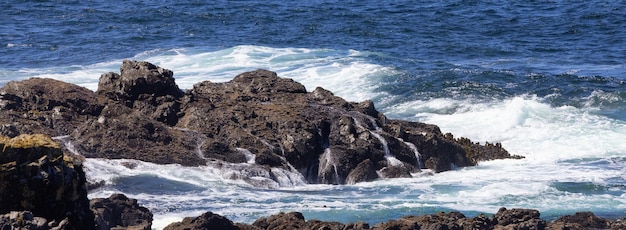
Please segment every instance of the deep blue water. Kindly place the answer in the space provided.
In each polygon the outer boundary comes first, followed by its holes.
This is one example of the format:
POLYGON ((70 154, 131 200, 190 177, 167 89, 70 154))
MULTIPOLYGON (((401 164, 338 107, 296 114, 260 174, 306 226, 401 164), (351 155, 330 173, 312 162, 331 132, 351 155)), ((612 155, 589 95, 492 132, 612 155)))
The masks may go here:
POLYGON ((395 83, 379 90, 419 97, 439 97, 452 96, 444 90, 451 87, 464 87, 464 94, 482 97, 503 97, 527 93, 534 93, 543 96, 556 92, 565 97, 555 99, 556 104, 576 103, 576 97, 586 96, 598 89, 608 92, 623 92, 626 75, 626 1, 486 1, 303 1, 298 3, 275 1, 128 1, 117 3, 95 0, 90 1, 5 1, 0 4, 0 68, 12 70, 53 66, 83 65, 130 57, 142 52, 175 48, 188 48, 212 51, 240 45, 252 45, 276 47, 323 48, 372 52, 371 61, 400 69, 404 74, 394 79, 384 79, 395 83), (519 84, 515 87, 506 87, 511 82, 519 84), (464 85, 470 83, 476 87, 464 85))
POLYGON ((499 206, 520 206, 538 209, 550 217, 591 209, 609 217, 626 216, 626 144, 622 143, 626 135, 626 1, 280 1, 141 1, 13 1, 0 1, 0 84, 33 76, 49 76, 90 87, 96 85, 98 74, 118 69, 121 59, 146 59, 173 70, 178 83, 188 86, 199 80, 225 80, 248 68, 266 68, 303 82, 310 91, 315 84, 333 90, 337 95, 351 99, 373 99, 377 107, 390 117, 435 123, 445 130, 480 141, 501 142, 511 153, 527 156, 526 160, 483 163, 474 169, 462 169, 449 173, 400 182, 386 181, 347 187, 311 187, 259 192, 275 199, 251 199, 259 190, 221 180, 220 173, 205 174, 191 168, 181 176, 173 169, 149 165, 136 172, 106 161, 87 164, 93 177, 107 179, 110 190, 95 192, 94 196, 120 191, 133 195, 153 210, 163 224, 174 220, 160 217, 178 217, 212 210, 239 221, 248 222, 273 211, 300 210, 313 217, 337 221, 378 220, 400 217, 409 213, 432 213, 442 210, 461 210, 466 213, 495 212, 499 206))

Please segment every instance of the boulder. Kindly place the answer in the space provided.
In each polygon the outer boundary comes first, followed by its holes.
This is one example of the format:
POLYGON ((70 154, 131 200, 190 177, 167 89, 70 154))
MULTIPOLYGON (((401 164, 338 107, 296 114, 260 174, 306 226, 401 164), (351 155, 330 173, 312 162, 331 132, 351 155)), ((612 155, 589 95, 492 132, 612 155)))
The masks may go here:
POLYGON ((76 165, 74 160, 70 156, 64 155, 59 145, 46 135, 39 134, 29 135, 24 134, 13 138, 0 136, 0 214, 5 214, 14 211, 29 211, 32 215, 24 213, 21 215, 39 223, 41 221, 30 218, 30 216, 42 217, 48 221, 58 223, 67 222, 65 229, 92 229, 94 225, 94 215, 89 209, 89 202, 85 182, 85 174, 80 165, 76 165))
POLYGON ((114 194, 107 198, 97 198, 90 200, 90 208, 93 212, 95 216, 95 229, 100 230, 106 230, 114 228, 123 228, 139 230, 150 230, 151 228, 153 217, 152 213, 146 208, 138 205, 136 199, 131 199, 122 194, 114 194))
POLYGON ((337 222, 328 222, 316 220, 312 220, 306 221, 302 213, 298 212, 293 212, 285 213, 281 212, 281 213, 272 215, 268 217, 264 217, 260 218, 251 225, 259 229, 268 230, 279 230, 302 229, 323 229, 334 230, 351 229, 355 229, 354 226, 361 227, 368 226, 364 223, 361 223, 345 225, 341 223, 337 222))
POLYGON ((507 209, 503 207, 499 209, 492 219, 492 220, 497 226, 501 226, 507 229, 544 229, 546 226, 546 221, 541 219, 539 211, 530 209, 507 209))

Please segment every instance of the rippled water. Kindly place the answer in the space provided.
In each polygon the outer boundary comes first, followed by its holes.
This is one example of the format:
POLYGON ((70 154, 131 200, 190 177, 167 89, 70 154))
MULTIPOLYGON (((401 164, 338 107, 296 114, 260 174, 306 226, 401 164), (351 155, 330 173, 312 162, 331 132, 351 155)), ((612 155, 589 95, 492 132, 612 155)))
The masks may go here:
POLYGON ((105 196, 113 192, 123 192, 138 199, 155 213, 155 227, 160 228, 172 221, 209 211, 219 213, 237 221, 250 222, 259 217, 280 211, 299 210, 308 218, 344 221, 367 220, 373 222, 414 214, 459 210, 469 215, 496 212, 500 206, 535 208, 548 218, 588 209, 608 218, 625 215, 626 117, 626 3, 619 1, 592 2, 546 1, 436 1, 350 2, 328 1, 285 2, 281 1, 219 1, 208 3, 193 1, 127 1, 122 3, 94 0, 90 1, 11 1, 0 4, 0 83, 32 77, 50 77, 78 84, 96 90, 99 74, 118 70, 122 59, 146 60, 174 71, 177 84, 185 89, 202 80, 224 82, 244 71, 264 68, 303 83, 310 91, 319 85, 353 102, 372 98, 378 109, 390 117, 438 124, 442 130, 483 142, 501 142, 512 154, 525 155, 526 159, 483 162, 478 167, 464 168, 431 176, 424 172, 410 179, 383 180, 348 186, 310 185, 272 189, 256 188, 242 182, 224 179, 224 172, 211 167, 184 168, 174 165, 161 166, 133 161, 138 167, 131 169, 123 166, 123 160, 90 159, 86 164, 90 178, 107 180, 107 186, 91 193, 91 197, 105 196))

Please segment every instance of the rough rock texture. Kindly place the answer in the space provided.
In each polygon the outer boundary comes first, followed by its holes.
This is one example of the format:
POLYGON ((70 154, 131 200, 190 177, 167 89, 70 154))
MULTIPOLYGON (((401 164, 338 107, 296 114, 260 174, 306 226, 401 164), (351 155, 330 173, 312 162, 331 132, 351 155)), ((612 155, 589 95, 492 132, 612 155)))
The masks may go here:
POLYGON ((83 87, 51 79, 33 78, 28 80, 8 82, 4 87, 0 88, 0 117, 2 121, 0 124, 0 135, 14 137, 20 134, 35 133, 39 133, 54 136, 66 135, 72 132, 76 126, 99 114, 103 107, 102 103, 93 92, 83 87))
POLYGON ((222 229, 261 230, 288 229, 317 230, 321 229, 332 230, 366 229, 385 230, 478 230, 498 229, 503 230, 541 230, 545 229, 554 230, 577 229, 624 229, 625 224, 621 219, 615 220, 608 220, 597 217, 591 213, 580 213, 564 216, 552 222, 548 223, 540 218, 540 214, 537 210, 525 209, 510 209, 502 208, 490 218, 483 213, 470 219, 458 212, 440 213, 431 215, 415 216, 407 216, 394 220, 378 223, 372 226, 364 222, 342 224, 343 223, 312 220, 306 221, 304 216, 299 212, 280 213, 258 219, 252 225, 235 223, 222 216, 209 212, 195 218, 186 218, 181 222, 172 223, 164 229, 209 229, 209 226, 222 229))
MULTIPOLYGON (((34 135, 22 135, 12 138, 0 136, 0 214, 8 213, 14 211, 26 210, 32 212, 33 216, 41 217, 51 222, 68 222, 66 229, 91 229, 94 225, 94 215, 89 209, 89 202, 85 185, 85 175, 80 165, 75 165, 73 159, 64 155, 59 145, 47 136, 39 134, 34 135)), ((29 218, 28 214, 21 214, 29 218)), ((33 219, 33 221, 40 222, 40 220, 33 219)))
POLYGON ((136 199, 130 199, 122 194, 114 194, 107 198, 98 198, 90 200, 90 208, 93 212, 95 216, 96 229, 101 230, 107 230, 113 228, 121 228, 121 227, 138 230, 150 230, 151 228, 153 217, 152 213, 146 208, 138 205, 136 199))
POLYGON ((597 217, 593 213, 589 212, 578 212, 573 215, 569 215, 563 216, 557 219, 548 225, 548 229, 567 229, 571 230, 594 229, 608 229, 610 224, 611 229, 625 229, 623 223, 615 221, 613 224, 605 219, 597 217))
POLYGON ((119 104, 111 103, 105 107, 97 118, 92 118, 76 127, 71 136, 75 146, 83 156, 88 157, 114 159, 134 159, 161 164, 176 163, 190 166, 205 165, 205 160, 198 155, 197 145, 199 140, 195 139, 185 131, 169 127, 165 124, 149 118, 145 114, 119 104))
POLYGON ((0 229, 23 230, 36 230, 59 229, 69 229, 67 219, 65 219, 60 223, 53 222, 49 223, 45 218, 39 217, 34 216, 31 211, 11 211, 9 214, 0 215, 0 229))
POLYGON ((189 217, 184 218, 181 222, 176 222, 169 225, 164 228, 164 230, 178 230, 182 229, 191 230, 212 229, 235 230, 241 229, 233 223, 233 222, 222 216, 215 214, 211 212, 207 212, 198 217, 193 218, 189 217))
POLYGON ((243 73, 226 83, 199 82, 186 92, 181 91, 175 83, 172 71, 145 62, 124 60, 119 73, 106 73, 101 76, 96 93, 84 88, 50 79, 33 79, 17 82, 10 82, 0 90, 0 134, 11 136, 34 132, 57 136, 70 135, 69 140, 83 156, 114 159, 127 158, 163 164, 172 163, 195 166, 219 161, 226 177, 246 180, 261 175, 280 184, 316 183, 335 184, 355 183, 382 178, 408 177, 422 169, 430 169, 436 172, 449 170, 454 166, 471 166, 482 160, 513 158, 500 144, 477 144, 465 138, 455 138, 450 134, 443 134, 436 125, 389 119, 376 110, 372 101, 348 102, 319 87, 309 93, 302 84, 289 79, 279 77, 274 72, 262 70, 243 73), (235 176, 228 167, 237 167, 239 174, 235 176), (244 175, 245 171, 255 175, 244 175))
POLYGON ((113 72, 101 75, 99 81, 97 93, 141 112, 151 118, 169 125, 173 125, 177 122, 180 103, 177 99, 181 97, 183 93, 174 82, 173 71, 159 67, 147 62, 141 62, 124 60, 120 69, 121 75, 113 72))

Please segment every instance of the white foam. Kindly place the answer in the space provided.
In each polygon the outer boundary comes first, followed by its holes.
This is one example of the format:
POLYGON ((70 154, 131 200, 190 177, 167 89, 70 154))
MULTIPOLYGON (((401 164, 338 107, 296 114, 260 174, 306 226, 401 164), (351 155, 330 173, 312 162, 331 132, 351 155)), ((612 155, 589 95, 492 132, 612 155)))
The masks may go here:
POLYGON ((388 76, 396 72, 391 68, 369 63, 358 52, 323 49, 289 48, 275 48, 259 46, 237 46, 231 48, 210 52, 203 52, 182 50, 175 50, 152 56, 146 55, 145 59, 163 67, 174 71, 177 82, 181 88, 191 88, 193 84, 201 81, 208 80, 215 82, 224 82, 243 72, 261 68, 277 72, 279 76, 293 79, 305 85, 310 91, 317 87, 323 87, 349 100, 360 101, 378 96, 371 91, 375 86, 379 77, 388 76))

